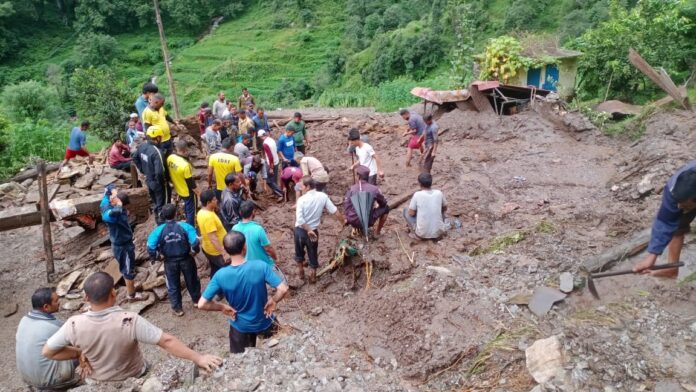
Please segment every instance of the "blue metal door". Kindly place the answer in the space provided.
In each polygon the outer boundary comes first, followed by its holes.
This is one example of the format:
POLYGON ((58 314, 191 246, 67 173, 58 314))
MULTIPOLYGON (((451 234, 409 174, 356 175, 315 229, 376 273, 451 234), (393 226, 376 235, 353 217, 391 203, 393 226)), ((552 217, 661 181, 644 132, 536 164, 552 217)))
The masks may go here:
POLYGON ((559 71, 557 65, 553 64, 548 64, 546 67, 546 71, 545 80, 542 88, 546 90, 556 91, 559 78, 559 71))
POLYGON ((529 86, 533 86, 538 88, 540 84, 541 74, 541 69, 539 68, 530 68, 527 72, 527 85, 529 86))

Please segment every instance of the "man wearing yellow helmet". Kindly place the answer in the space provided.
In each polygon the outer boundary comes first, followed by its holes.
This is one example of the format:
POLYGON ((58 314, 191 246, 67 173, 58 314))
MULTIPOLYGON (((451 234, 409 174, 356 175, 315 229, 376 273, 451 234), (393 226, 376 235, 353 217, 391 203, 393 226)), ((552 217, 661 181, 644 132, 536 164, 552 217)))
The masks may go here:
POLYGON ((147 142, 140 145, 137 150, 133 158, 134 163, 138 169, 146 178, 146 184, 148 188, 151 200, 154 205, 154 210, 157 223, 159 224, 163 222, 160 216, 161 208, 170 201, 171 190, 168 182, 163 155, 159 148, 162 143, 164 135, 163 130, 157 125, 151 125, 146 132, 147 142))

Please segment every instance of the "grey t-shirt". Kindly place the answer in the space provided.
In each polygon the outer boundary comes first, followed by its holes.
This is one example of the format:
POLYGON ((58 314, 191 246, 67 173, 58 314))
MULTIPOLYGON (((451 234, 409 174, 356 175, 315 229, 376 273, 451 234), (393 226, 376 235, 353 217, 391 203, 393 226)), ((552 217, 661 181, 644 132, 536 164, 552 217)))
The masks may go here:
POLYGON ((234 153, 239 157, 240 161, 250 156, 251 156, 251 152, 247 146, 240 142, 236 144, 234 148, 234 153))
POLYGON ((422 238, 439 238, 444 232, 444 224, 442 208, 446 206, 446 201, 443 193, 439 190, 431 190, 420 190, 414 194, 409 205, 409 209, 417 211, 416 220, 416 235, 422 238))
POLYGON ((208 154, 212 154, 221 150, 221 138, 220 133, 215 131, 210 127, 208 127, 205 132, 204 136, 207 146, 208 154))
POLYGON ((62 327, 63 323, 52 316, 42 312, 33 311, 23 317, 19 324, 16 335, 16 362, 18 370, 23 380, 27 383, 38 388, 48 387, 57 388, 74 384, 78 379, 74 372, 75 367, 72 361, 59 361, 48 359, 42 355, 43 346, 50 337, 62 327))

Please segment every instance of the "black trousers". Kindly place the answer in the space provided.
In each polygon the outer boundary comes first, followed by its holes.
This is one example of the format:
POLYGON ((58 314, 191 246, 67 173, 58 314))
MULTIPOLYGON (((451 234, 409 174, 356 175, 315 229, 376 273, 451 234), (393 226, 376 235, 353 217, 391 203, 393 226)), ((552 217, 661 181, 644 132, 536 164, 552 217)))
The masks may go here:
POLYGON ((317 234, 317 241, 311 241, 306 230, 300 227, 294 227, 295 262, 301 263, 304 262, 306 253, 309 262, 309 266, 316 269, 319 265, 318 260, 318 253, 319 233, 318 229, 313 231, 317 234))
POLYGON ((197 303, 201 295, 201 287, 199 278, 197 272, 197 268, 195 260, 190 255, 186 257, 170 260, 165 258, 164 267, 166 280, 166 284, 169 298, 172 309, 178 310, 182 310, 182 300, 180 280, 180 275, 183 274, 186 287, 193 303, 197 303))
POLYGON ((167 182, 160 182, 147 180, 146 182, 149 193, 151 200, 154 205, 154 211, 156 220, 158 224, 165 222, 160 216, 162 208, 165 204, 170 203, 171 197, 171 188, 167 182))
POLYGON ((256 333, 244 333, 237 330, 234 327, 230 325, 229 335, 230 351, 232 353, 243 353, 247 347, 256 347, 256 339, 259 335, 265 338, 267 338, 275 334, 278 329, 277 323, 274 321, 270 327, 264 331, 256 333))
POLYGON ((211 270, 210 275, 211 280, 212 278, 217 271, 227 265, 226 264, 223 255, 219 255, 215 256, 207 254, 204 250, 203 252, 209 262, 211 270))

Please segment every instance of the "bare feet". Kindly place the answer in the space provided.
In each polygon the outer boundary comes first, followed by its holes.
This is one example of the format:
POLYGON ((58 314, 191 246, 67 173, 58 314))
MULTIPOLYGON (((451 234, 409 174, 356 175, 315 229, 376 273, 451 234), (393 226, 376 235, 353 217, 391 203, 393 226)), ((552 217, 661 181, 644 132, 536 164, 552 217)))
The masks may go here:
POLYGON ((651 271, 649 273, 650 275, 656 277, 661 277, 675 279, 678 277, 678 273, 679 269, 677 268, 668 268, 670 269, 666 269, 651 271))
POLYGON ((641 272, 644 273, 649 273, 648 269, 654 265, 657 259, 657 255, 649 253, 640 261, 640 262, 633 267, 633 271, 637 273, 641 272))
POLYGON ((316 282, 316 269, 310 267, 309 282, 311 284, 317 283, 316 282))

